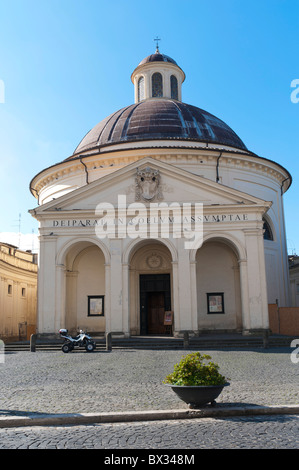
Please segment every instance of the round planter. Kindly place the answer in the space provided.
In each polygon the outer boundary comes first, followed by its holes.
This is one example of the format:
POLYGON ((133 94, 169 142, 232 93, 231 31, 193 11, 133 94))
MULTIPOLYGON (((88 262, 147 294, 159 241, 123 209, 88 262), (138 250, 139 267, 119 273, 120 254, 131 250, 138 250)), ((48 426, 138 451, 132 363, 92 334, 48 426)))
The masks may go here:
POLYGON ((190 408, 197 408, 208 404, 215 405, 215 401, 222 391, 225 386, 229 386, 229 383, 225 383, 224 385, 214 386, 181 386, 177 385, 167 384, 166 385, 171 387, 173 391, 177 394, 179 398, 189 405, 190 408))

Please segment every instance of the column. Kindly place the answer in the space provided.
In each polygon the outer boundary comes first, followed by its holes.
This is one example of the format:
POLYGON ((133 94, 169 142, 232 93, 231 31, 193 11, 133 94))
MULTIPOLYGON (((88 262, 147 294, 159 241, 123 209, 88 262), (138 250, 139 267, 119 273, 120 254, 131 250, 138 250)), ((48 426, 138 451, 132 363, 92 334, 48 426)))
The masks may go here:
POLYGON ((58 333, 60 328, 65 328, 66 312, 66 267, 63 265, 57 265, 56 267, 55 274, 56 284, 55 288, 56 292, 56 299, 54 325, 54 332, 58 333))
POLYGON ((179 293, 179 284, 178 267, 178 263, 179 262, 176 261, 172 262, 172 294, 173 304, 172 309, 174 313, 174 324, 173 329, 175 334, 181 330, 180 315, 179 293))
POLYGON ((196 261, 191 261, 190 264, 190 276, 191 298, 191 312, 192 330, 194 331, 198 331, 199 327, 198 322, 197 299, 197 286, 196 265, 196 261))
POLYGON ((104 305, 105 311, 105 329, 106 334, 111 332, 111 302, 110 304, 111 296, 111 268, 110 264, 105 264, 105 307, 104 305))
POLYGON ((249 305, 250 330, 269 329, 268 311, 267 292, 263 238, 262 228, 244 229, 246 241, 247 261, 248 289, 249 305))
POLYGON ((249 300, 248 282, 247 263, 247 259, 241 259, 238 261, 240 269, 240 287, 241 295, 242 317, 242 328, 244 334, 248 333, 250 329, 250 323, 249 300))
POLYGON ((123 264, 122 269, 122 315, 123 331, 125 335, 125 337, 129 337, 130 335, 130 314, 129 301, 130 297, 129 292, 129 265, 127 264, 123 264))
POLYGON ((58 333, 55 331, 56 291, 56 266, 55 262, 56 254, 56 236, 40 236, 40 243, 39 271, 38 276, 38 333, 43 334, 49 334, 58 333))
POLYGON ((123 320, 122 315, 123 296, 122 287, 123 287, 122 280, 121 248, 122 240, 120 239, 110 240, 111 266, 110 276, 111 282, 111 300, 110 302, 111 314, 110 318, 111 332, 124 332, 123 320))
POLYGON ((179 327, 181 331, 186 331, 184 330, 192 331, 194 326, 192 320, 191 284, 190 269, 190 250, 186 249, 184 245, 186 239, 178 239, 178 282, 179 304, 179 327))

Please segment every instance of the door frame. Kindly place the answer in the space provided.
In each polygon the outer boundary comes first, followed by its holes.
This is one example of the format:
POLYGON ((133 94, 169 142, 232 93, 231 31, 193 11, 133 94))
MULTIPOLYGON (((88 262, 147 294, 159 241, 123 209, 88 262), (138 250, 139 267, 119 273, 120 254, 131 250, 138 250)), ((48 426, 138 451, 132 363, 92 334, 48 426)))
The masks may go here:
POLYGON ((139 277, 140 318, 140 335, 148 335, 148 293, 153 292, 164 292, 164 300, 165 310, 171 310, 171 277, 170 273, 162 274, 140 274, 139 277))

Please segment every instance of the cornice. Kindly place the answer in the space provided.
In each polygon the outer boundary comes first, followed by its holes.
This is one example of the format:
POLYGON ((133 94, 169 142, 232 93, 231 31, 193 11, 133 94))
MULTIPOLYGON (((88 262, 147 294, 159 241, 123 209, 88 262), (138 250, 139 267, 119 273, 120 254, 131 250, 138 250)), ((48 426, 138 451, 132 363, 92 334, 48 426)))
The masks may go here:
POLYGON ((214 149, 170 148, 160 148, 142 149, 139 148, 129 151, 120 150, 112 152, 93 154, 84 157, 84 166, 78 158, 63 161, 44 170, 35 176, 31 182, 30 188, 32 193, 35 197, 45 188, 49 185, 53 187, 53 183, 60 182, 66 183, 72 177, 86 177, 87 173, 92 181, 101 177, 101 172, 103 172, 103 176, 125 166, 149 156, 154 159, 177 165, 198 165, 198 168, 216 165, 221 151, 221 157, 219 165, 219 169, 238 169, 256 173, 270 178, 281 186, 284 182, 288 181, 284 190, 285 192, 291 184, 291 176, 285 168, 273 161, 250 154, 247 154, 225 150, 214 149))

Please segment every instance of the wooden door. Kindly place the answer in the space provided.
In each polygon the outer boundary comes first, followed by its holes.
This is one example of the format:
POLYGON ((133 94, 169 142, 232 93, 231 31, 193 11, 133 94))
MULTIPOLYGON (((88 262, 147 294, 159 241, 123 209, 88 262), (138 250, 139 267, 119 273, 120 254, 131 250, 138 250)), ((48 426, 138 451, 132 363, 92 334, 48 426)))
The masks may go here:
POLYGON ((148 334, 165 334, 164 318, 165 306, 165 299, 164 292, 149 292, 148 295, 148 334))
POLYGON ((150 274, 140 275, 140 335, 155 334, 165 334, 166 330, 164 326, 164 315, 162 320, 162 309, 163 311, 163 316, 165 310, 171 310, 170 274, 161 274, 150 274))

